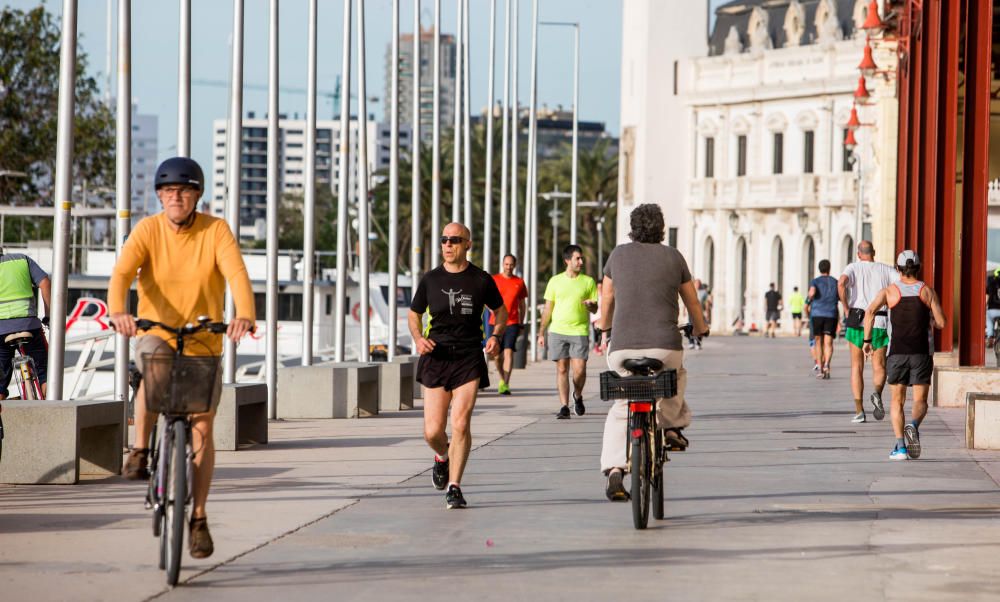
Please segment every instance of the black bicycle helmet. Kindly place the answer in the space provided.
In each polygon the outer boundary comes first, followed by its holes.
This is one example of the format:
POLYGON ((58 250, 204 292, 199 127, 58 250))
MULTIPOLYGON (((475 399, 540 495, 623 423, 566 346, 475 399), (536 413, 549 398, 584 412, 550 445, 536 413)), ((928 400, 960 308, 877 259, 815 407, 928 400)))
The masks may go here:
POLYGON ((198 163, 188 157, 175 157, 163 161, 157 169, 155 176, 155 190, 165 185, 182 184, 196 186, 200 192, 204 192, 204 174, 198 163))

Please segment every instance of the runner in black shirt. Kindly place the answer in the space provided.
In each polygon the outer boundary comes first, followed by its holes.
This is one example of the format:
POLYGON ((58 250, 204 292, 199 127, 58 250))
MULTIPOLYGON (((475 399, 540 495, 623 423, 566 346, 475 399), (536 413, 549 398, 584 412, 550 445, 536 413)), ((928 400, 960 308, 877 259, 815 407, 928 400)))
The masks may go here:
POLYGON ((431 481, 438 490, 447 487, 446 502, 447 508, 462 508, 467 504, 459 487, 471 445, 470 421, 479 388, 489 386, 488 370, 482 347, 483 334, 482 317, 484 304, 496 314, 496 326, 485 347, 486 353, 492 357, 498 352, 507 320, 507 313, 500 293, 491 275, 468 262, 467 255, 472 245, 470 231, 463 224, 451 223, 444 228, 441 240, 443 265, 430 271, 421 279, 410 305, 409 328, 420 357, 417 369, 417 380, 425 387, 424 398, 425 441, 436 452, 431 481), (449 406, 451 406, 452 438, 450 445, 446 434, 449 406), (427 327, 423 329, 422 316, 426 311, 429 315, 427 327))
POLYGON ((769 290, 764 295, 766 304, 765 311, 765 316, 766 326, 764 332, 764 336, 774 338, 776 333, 777 323, 780 318, 782 295, 776 290, 775 283, 771 282, 769 290))

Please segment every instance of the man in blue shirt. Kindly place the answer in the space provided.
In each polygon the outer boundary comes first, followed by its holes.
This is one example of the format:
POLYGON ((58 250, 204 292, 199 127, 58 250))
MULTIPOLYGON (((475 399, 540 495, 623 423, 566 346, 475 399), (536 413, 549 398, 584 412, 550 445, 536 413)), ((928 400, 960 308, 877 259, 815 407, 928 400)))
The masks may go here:
POLYGON ((822 369, 816 378, 823 379, 830 379, 830 364, 833 353, 833 341, 836 337, 838 326, 838 299, 837 280, 829 275, 831 266, 829 259, 819 261, 818 268, 821 275, 811 280, 808 295, 810 302, 810 318, 817 349, 817 355, 822 357, 822 369))

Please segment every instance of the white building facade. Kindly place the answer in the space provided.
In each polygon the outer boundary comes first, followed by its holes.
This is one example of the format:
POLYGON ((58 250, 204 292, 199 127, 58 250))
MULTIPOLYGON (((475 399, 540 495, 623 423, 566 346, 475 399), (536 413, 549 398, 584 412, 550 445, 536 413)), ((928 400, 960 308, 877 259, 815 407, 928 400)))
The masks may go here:
MULTIPOLYGON (((670 110, 650 132, 651 119, 635 128, 637 141, 645 134, 647 150, 637 145, 635 157, 626 157, 626 114, 623 101, 622 187, 630 177, 636 192, 680 166, 682 174, 668 174, 674 181, 654 185, 663 194, 637 193, 630 203, 657 202, 663 206, 668 228, 667 242, 683 251, 694 276, 710 286, 713 298, 712 329, 730 332, 741 317, 746 328, 763 326, 765 292, 773 281, 786 301, 781 326, 787 333, 792 327, 786 303, 795 286, 804 296, 822 258, 830 260, 834 277, 854 258, 858 236, 874 240, 878 258, 889 260, 894 241, 885 234, 894 231, 895 105, 890 82, 868 82, 874 96, 884 98, 858 110, 862 120, 878 122, 877 126, 857 130, 858 146, 853 153, 843 145, 865 42, 861 27, 867 0, 772 1, 744 0, 719 6, 705 54, 679 60, 673 67, 652 53, 644 60, 668 75, 647 86, 673 87, 645 100, 647 106, 665 105, 659 100, 667 94, 670 110), (860 193, 862 220, 857 220, 860 193)), ((620 193, 619 242, 627 240, 629 197, 620 193)), ((670 3, 646 2, 646 10, 684 18, 670 9, 670 3)), ((661 36, 686 35, 690 24, 678 23, 661 36)), ((651 22, 664 23, 657 14, 648 15, 651 22)))
POLYGON ((160 212, 160 204, 154 189, 154 183, 155 171, 158 165, 158 116, 139 113, 137 105, 132 104, 131 177, 132 210, 134 215, 143 216, 160 212))

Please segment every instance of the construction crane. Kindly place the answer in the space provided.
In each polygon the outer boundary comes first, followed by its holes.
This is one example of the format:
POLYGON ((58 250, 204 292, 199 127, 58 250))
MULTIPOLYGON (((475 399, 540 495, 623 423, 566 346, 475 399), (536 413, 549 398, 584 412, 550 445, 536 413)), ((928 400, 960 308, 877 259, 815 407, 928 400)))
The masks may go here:
MULTIPOLYGON (((341 97, 341 75, 336 77, 334 90, 317 89, 317 95, 322 97, 333 104, 332 117, 334 119, 339 117, 341 97)), ((198 86, 229 88, 229 81, 206 79, 192 79, 192 84, 198 86)), ((304 95, 308 93, 307 89, 298 87, 279 86, 279 91, 283 93, 300 94, 304 95)), ((267 91, 268 86, 264 84, 260 84, 244 82, 244 88, 252 90, 267 91)), ((369 102, 379 102, 379 98, 375 96, 369 96, 369 102)), ((356 95, 352 94, 350 98, 356 98, 356 95)))

